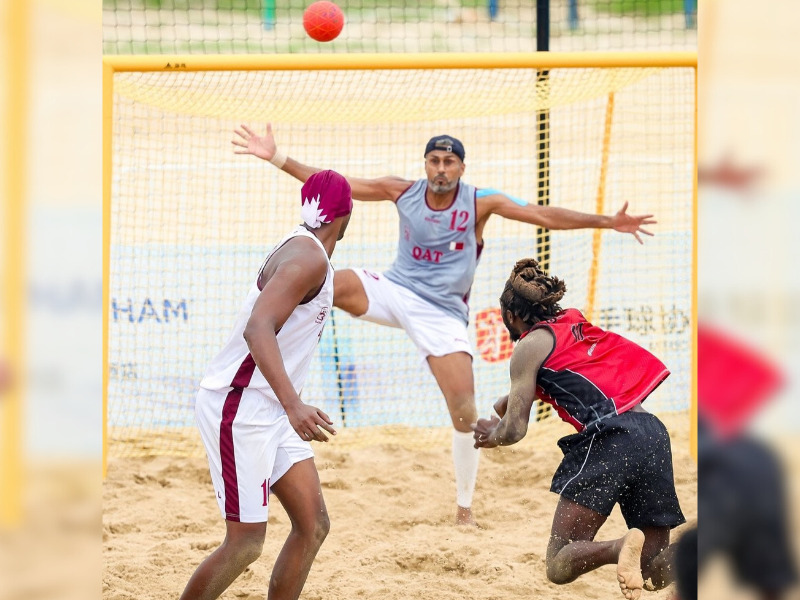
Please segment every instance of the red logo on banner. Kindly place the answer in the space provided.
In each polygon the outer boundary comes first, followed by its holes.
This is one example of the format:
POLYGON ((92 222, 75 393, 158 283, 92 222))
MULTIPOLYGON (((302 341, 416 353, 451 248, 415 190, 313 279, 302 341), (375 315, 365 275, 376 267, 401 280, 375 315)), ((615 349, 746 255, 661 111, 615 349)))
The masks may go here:
POLYGON ((492 308, 483 310, 477 313, 475 318, 476 338, 476 344, 482 359, 490 363, 504 361, 510 358, 513 350, 513 345, 502 319, 500 308, 492 308))

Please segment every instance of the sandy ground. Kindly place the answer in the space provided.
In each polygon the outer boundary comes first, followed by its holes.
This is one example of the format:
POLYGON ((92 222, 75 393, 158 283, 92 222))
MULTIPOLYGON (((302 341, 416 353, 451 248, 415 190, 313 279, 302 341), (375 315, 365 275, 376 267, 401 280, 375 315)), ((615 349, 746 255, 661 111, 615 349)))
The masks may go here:
POLYGON ((21 513, 20 520, 10 525, 0 525, 0 600, 26 600, 58 598, 62 600, 85 600, 99 597, 102 557, 99 536, 101 528, 101 468, 99 460, 51 460, 26 461, 22 466, 21 513))
MULTIPOLYGON (((333 527, 318 556, 301 597, 305 599, 451 599, 480 598, 484 600, 521 598, 568 599, 620 598, 613 566, 606 566, 567 586, 555 586, 546 580, 544 557, 557 496, 548 491, 551 477, 561 458, 555 440, 572 429, 560 421, 549 419, 533 427, 524 441, 513 447, 483 451, 473 511, 482 529, 465 529, 454 525, 454 487, 449 446, 423 451, 412 449, 413 438, 371 447, 348 445, 344 439, 315 447, 316 461, 333 527)), ((104 557, 103 598, 109 600, 176 599, 195 568, 222 540, 225 528, 218 512, 205 459, 159 457, 150 459, 113 459, 104 486, 103 547, 104 557)), ((289 530, 288 518, 274 495, 264 552, 222 597, 255 600, 265 598, 272 565, 289 530)), ((696 466, 689 453, 687 413, 664 415, 672 436, 677 489, 688 521, 696 520, 696 466)), ((616 508, 597 539, 617 538, 626 528, 616 508)), ((644 597, 670 599, 670 589, 644 597)))

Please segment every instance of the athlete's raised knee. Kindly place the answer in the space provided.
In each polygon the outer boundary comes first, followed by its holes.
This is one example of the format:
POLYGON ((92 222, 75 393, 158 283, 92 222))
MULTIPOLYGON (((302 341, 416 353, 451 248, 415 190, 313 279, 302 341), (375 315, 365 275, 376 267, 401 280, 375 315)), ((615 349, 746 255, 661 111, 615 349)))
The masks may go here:
POLYGON ((470 425, 477 421, 477 410, 473 393, 469 392, 454 397, 446 398, 453 426, 456 430, 466 432, 472 432, 470 425))

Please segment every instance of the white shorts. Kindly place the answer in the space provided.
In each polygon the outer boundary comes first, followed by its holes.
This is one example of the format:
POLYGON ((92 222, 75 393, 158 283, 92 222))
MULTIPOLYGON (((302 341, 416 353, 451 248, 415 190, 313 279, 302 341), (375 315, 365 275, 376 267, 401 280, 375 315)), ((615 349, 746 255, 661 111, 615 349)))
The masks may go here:
POLYGON ((463 322, 424 300, 410 290, 389 280, 381 274, 358 268, 351 269, 359 276, 368 300, 368 308, 366 313, 357 318, 388 326, 404 329, 416 346, 423 359, 432 356, 437 357, 463 351, 473 357, 473 353, 468 337, 467 327, 463 322))
POLYGON ((197 396, 195 411, 196 421, 207 453, 212 481, 223 519, 237 522, 256 523, 266 522, 268 518, 270 488, 296 463, 314 457, 310 443, 301 439, 291 426, 282 406, 259 391, 250 389, 234 390, 228 393, 207 390, 201 388, 197 396))

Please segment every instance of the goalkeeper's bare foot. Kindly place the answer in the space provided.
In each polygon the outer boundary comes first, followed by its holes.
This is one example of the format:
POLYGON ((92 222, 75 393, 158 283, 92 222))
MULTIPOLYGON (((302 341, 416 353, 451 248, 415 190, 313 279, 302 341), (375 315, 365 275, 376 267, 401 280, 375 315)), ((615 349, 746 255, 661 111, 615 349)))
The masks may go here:
POLYGON ((458 525, 472 527, 478 527, 478 526, 473 517, 472 513, 471 508, 466 508, 459 506, 457 507, 456 524, 458 525))
POLYGON ((641 571, 641 555, 645 537, 642 531, 634 528, 629 530, 627 534, 622 538, 622 542, 618 557, 617 570, 617 577, 622 594, 628 600, 638 600, 641 596, 643 585, 643 577, 641 571))

